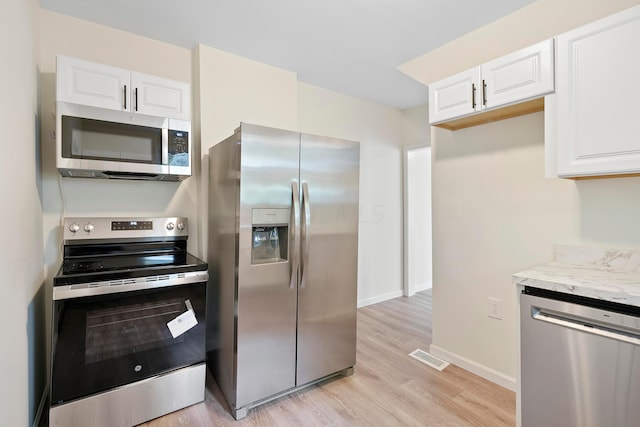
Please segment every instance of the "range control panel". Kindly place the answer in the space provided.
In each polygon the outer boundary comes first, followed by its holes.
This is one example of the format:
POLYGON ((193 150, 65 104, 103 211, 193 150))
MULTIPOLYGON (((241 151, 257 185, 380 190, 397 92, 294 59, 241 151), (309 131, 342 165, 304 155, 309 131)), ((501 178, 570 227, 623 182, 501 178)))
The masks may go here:
POLYGON ((153 230, 153 221, 143 221, 132 220, 128 221, 111 221, 111 229, 115 231, 116 230, 153 230))
POLYGON ((90 217, 78 217, 74 218, 65 218, 64 223, 64 240, 108 239, 127 238, 163 237, 180 236, 188 237, 188 220, 184 217, 150 218, 112 218, 90 217))

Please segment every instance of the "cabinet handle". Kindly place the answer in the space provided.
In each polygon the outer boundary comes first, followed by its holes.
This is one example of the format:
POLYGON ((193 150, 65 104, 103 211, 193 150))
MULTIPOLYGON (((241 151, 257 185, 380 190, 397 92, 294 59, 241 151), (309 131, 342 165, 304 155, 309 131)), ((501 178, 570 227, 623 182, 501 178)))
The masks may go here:
POLYGON ((475 96, 476 92, 476 88, 474 83, 472 83, 472 109, 475 110, 476 106, 476 98, 475 96))
POLYGON ((134 93, 135 91, 135 110, 137 113, 138 109, 138 88, 135 88, 134 93))
POLYGON ((483 102, 483 106, 486 106, 487 102, 486 93, 486 88, 487 86, 485 81, 483 78, 482 82, 483 86, 482 92, 483 102))
POLYGON ((124 110, 128 109, 127 108, 127 87, 128 86, 124 85, 124 98, 123 96, 124 102, 124 110))

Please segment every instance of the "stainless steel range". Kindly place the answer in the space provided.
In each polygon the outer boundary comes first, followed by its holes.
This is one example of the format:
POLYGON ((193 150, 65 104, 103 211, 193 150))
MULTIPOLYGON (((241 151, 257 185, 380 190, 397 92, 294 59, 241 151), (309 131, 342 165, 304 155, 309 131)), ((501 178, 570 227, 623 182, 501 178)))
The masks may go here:
POLYGON ((208 276, 207 264, 186 251, 188 232, 187 218, 66 218, 64 228, 63 263, 58 275, 54 278, 49 422, 51 426, 132 426, 204 400, 205 384, 205 295, 208 276))

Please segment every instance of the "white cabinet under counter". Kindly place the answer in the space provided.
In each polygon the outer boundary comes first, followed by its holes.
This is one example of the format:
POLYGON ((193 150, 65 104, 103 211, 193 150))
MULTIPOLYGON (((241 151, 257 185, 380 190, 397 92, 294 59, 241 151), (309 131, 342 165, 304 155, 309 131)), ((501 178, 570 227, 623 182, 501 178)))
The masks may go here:
POLYGON ((431 84, 429 86, 429 120, 430 124, 454 130, 489 121, 542 110, 543 104, 541 96, 554 91, 554 39, 549 39, 431 84), (506 106, 513 106, 508 110, 501 110, 506 106), (534 99, 538 100, 535 102, 523 103, 534 99))
POLYGON ((640 173, 640 50, 637 46, 640 36, 640 9, 639 5, 570 31, 557 37, 556 80, 555 94, 545 98, 545 141, 547 154, 546 173, 548 177, 562 177, 569 178, 640 173))

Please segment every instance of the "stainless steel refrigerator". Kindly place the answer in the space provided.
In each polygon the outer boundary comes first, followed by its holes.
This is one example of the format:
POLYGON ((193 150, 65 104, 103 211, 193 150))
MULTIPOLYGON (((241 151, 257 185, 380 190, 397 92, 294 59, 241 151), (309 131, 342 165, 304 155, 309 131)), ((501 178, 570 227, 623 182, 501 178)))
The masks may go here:
POLYGON ((356 361, 356 318, 358 225, 359 143, 242 123, 235 133, 209 150, 209 186, 208 257, 210 277, 207 299, 207 362, 236 419, 243 418, 252 407, 333 375, 351 375, 356 361))

